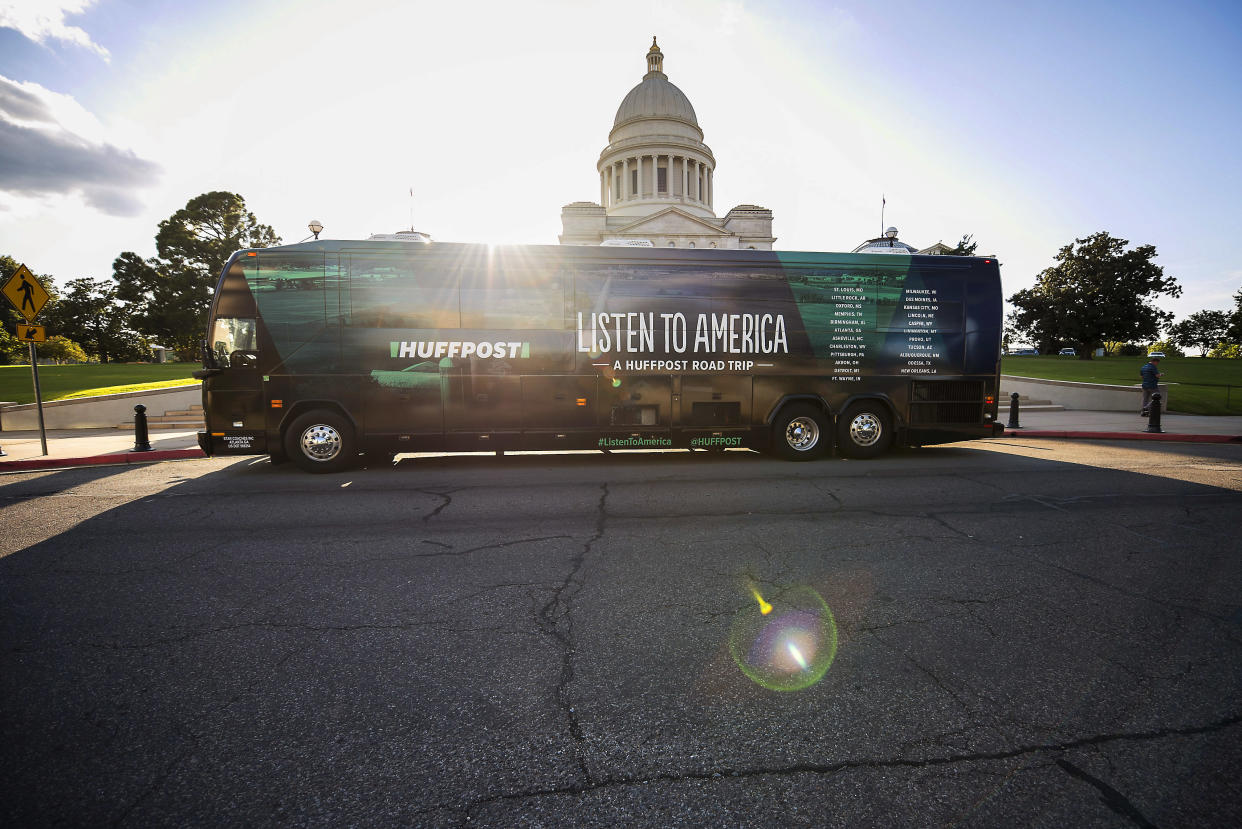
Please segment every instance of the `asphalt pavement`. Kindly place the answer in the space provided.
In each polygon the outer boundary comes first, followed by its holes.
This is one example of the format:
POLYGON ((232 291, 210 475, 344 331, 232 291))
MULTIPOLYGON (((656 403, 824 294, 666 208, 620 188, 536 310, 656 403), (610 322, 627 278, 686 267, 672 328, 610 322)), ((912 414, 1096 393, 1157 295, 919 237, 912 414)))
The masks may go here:
MULTIPOLYGON (((134 432, 120 429, 69 429, 48 431, 46 435, 47 451, 44 455, 38 431, 0 431, 0 473, 35 469, 144 463, 162 460, 202 458, 195 431, 150 430, 151 451, 136 451, 134 432)), ((1148 420, 1137 415, 1120 412, 1064 410, 1021 412, 1019 429, 1007 429, 1006 436, 1084 439, 1153 440, 1187 442, 1242 443, 1242 416, 1207 416, 1166 413, 1162 416, 1161 432, 1148 432, 1148 420)), ((1008 409, 1002 408, 1002 421, 1007 423, 1008 409)))
POLYGON ((1242 827, 1242 445, 1009 438, 897 452, 870 462, 786 463, 754 452, 569 453, 534 456, 405 457, 396 467, 314 475, 245 458, 74 468, 0 477, 0 762, 5 773, 0 826, 567 827, 1132 827, 1242 827))

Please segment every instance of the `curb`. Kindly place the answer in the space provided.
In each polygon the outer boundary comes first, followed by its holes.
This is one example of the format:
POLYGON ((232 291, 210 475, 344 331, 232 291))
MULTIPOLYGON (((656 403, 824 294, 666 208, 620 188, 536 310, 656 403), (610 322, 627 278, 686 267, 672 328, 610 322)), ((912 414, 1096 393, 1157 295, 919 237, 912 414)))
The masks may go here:
POLYGON ((1052 430, 1005 430, 1003 437, 1071 438, 1077 439, 1124 440, 1148 440, 1174 442, 1213 443, 1242 443, 1242 436, 1227 435, 1177 434, 1168 433, 1064 431, 1052 430))
POLYGON ((146 463, 167 460, 206 458, 205 454, 197 448, 174 450, 156 450, 148 452, 126 452, 78 458, 43 458, 9 461, 0 461, 0 473, 20 471, 90 466, 121 465, 146 463))

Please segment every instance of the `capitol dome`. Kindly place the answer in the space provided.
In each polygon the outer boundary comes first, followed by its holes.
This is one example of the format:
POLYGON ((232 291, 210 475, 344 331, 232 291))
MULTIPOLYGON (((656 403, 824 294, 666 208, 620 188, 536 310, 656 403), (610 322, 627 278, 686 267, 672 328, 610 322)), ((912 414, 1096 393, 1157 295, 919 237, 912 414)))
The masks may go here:
POLYGON ((677 86, 670 82, 662 70, 662 55, 653 37, 653 44, 648 53, 649 70, 641 82, 630 91, 623 100, 614 119, 614 130, 632 120, 647 118, 666 118, 685 122, 697 129, 699 126, 695 112, 688 98, 677 86))
POLYGON ((646 56, 647 72, 623 99, 617 111, 607 145, 602 152, 597 166, 606 190, 603 203, 609 215, 648 215, 655 207, 675 204, 692 214, 704 218, 714 217, 712 202, 712 179, 716 160, 706 144, 693 107, 685 93, 669 81, 663 70, 663 54, 654 38, 646 56))
POLYGON ((625 243, 642 246, 771 250, 775 238, 771 235, 772 211, 753 205, 740 205, 718 219, 714 210, 716 160, 687 95, 669 80, 663 69, 664 56, 654 36, 646 55, 646 72, 639 83, 624 96, 596 165, 600 190, 599 202, 575 202, 563 206, 561 244, 625 243))

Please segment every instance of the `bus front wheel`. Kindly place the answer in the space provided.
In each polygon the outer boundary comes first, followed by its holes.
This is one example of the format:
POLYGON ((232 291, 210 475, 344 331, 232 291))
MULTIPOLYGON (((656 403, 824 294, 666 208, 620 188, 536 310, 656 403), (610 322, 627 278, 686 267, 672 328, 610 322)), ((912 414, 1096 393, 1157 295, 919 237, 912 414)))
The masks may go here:
POLYGON ((285 452, 301 469, 314 473, 325 473, 341 471, 347 468, 355 461, 357 453, 352 425, 341 414, 327 410, 315 410, 297 417, 287 430, 284 437, 285 452))
POLYGON ((775 453, 786 460, 803 461, 815 460, 823 456, 830 442, 828 422, 823 412, 810 404, 793 404, 784 409, 774 423, 772 442, 775 453))
POLYGON ((861 459, 876 457, 884 453, 891 445, 893 437, 891 419, 883 405, 873 401, 863 401, 850 406, 837 421, 838 445, 841 454, 847 457, 861 459))

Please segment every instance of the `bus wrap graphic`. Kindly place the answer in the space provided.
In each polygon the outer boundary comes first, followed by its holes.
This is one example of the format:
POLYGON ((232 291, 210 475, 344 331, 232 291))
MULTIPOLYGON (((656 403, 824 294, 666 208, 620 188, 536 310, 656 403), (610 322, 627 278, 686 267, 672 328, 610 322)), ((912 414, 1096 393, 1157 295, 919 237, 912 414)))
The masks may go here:
MULTIPOLYGON (((660 251, 559 246, 405 245, 393 242, 342 240, 238 252, 228 261, 217 287, 204 357, 204 394, 209 430, 199 442, 207 453, 242 454, 247 447, 219 436, 256 435, 246 451, 287 454, 311 471, 342 468, 359 452, 620 448, 753 448, 798 460, 818 458, 830 447, 849 457, 874 457, 895 444, 925 445, 994 434, 1003 306, 997 262, 981 258, 793 252, 660 251), (325 465, 306 453, 293 428, 328 430, 342 438, 341 458, 325 465)), ((815 664, 801 643, 796 646, 809 667, 815 664)), ((785 646, 799 673, 807 670, 785 646)))
POLYGON ((477 357, 484 359, 528 359, 530 355, 530 342, 488 341, 437 341, 390 341, 390 356, 394 358, 414 358, 428 359, 477 357))

